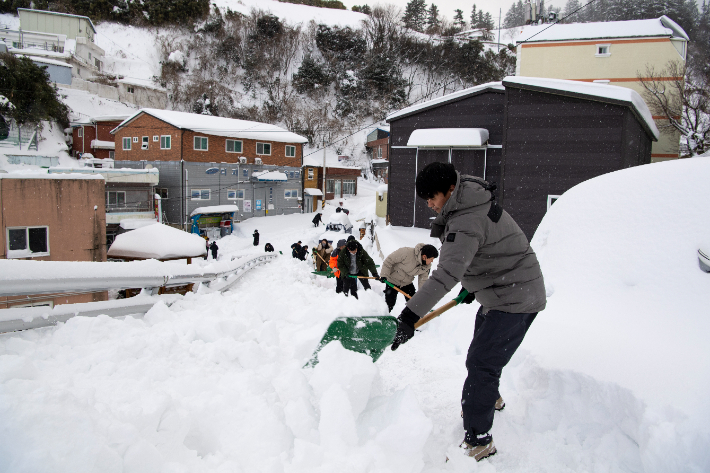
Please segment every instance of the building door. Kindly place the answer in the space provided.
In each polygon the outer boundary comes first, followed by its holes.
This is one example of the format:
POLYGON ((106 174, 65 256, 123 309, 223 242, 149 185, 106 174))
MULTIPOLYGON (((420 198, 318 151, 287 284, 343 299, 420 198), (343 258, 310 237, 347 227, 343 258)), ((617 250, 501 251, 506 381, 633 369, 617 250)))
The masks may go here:
MULTIPOLYGON (((417 172, 421 171, 426 165, 435 162, 440 162, 449 163, 449 148, 444 149, 417 149, 417 161, 416 166, 417 172)), ((429 209, 425 200, 415 196, 414 209, 414 226, 421 228, 430 228, 430 223, 437 215, 433 210, 429 209)))
POLYGON ((312 196, 308 195, 305 196, 304 212, 307 213, 311 213, 313 210, 313 205, 312 196))
POLYGON ((334 199, 338 199, 342 197, 341 190, 341 180, 337 179, 335 180, 334 181, 334 199))

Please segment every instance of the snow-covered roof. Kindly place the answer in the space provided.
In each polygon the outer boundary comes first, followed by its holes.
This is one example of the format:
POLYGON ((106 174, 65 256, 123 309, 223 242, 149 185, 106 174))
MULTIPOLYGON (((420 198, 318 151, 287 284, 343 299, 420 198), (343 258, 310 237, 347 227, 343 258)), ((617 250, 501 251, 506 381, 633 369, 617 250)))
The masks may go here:
POLYGON ((335 212, 330 215, 329 219, 329 223, 333 223, 340 224, 347 226, 351 226, 351 223, 346 213, 344 212, 335 212))
POLYGON ((438 106, 461 99, 461 98, 478 94, 490 90, 504 91, 505 90, 501 82, 490 82, 455 92, 418 104, 402 109, 387 116, 386 121, 389 122, 420 111, 438 106))
POLYGON ((157 223, 153 225, 149 225, 118 235, 109 249, 107 257, 116 258, 157 259, 161 260, 203 256, 206 252, 205 240, 200 236, 182 231, 163 224, 157 223))
POLYGON ((251 175, 259 181, 286 181, 289 179, 285 173, 278 171, 264 171, 266 172, 254 173, 251 175))
POLYGON ((89 117, 85 117, 74 120, 70 123, 73 126, 92 125, 99 122, 116 121, 121 122, 127 119, 131 115, 125 114, 120 115, 105 115, 89 117))
POLYGON ((91 142, 91 148, 102 149, 107 149, 114 150, 115 148, 115 142, 111 141, 93 140, 91 142))
POLYGON ((156 84, 153 80, 149 79, 128 78, 124 78, 116 81, 117 83, 121 83, 125 84, 157 90, 164 91, 167 90, 156 84))
POLYGON ((91 179, 102 180, 105 178, 101 175, 81 174, 81 169, 74 169, 66 174, 50 174, 43 170, 35 173, 29 172, 12 172, 4 174, 0 174, 0 179, 68 179, 66 180, 75 179, 89 180, 91 179))
POLYGON ((489 133, 487 129, 479 128, 433 128, 431 129, 417 129, 413 131, 408 140, 407 146, 414 147, 432 147, 441 146, 472 147, 480 147, 485 145, 489 137, 489 133))
MULTIPOLYGON (((105 167, 101 168, 88 167, 74 168, 60 166, 49 167, 48 172, 51 176, 66 175, 71 175, 75 176, 80 175, 97 176, 104 179, 110 183, 123 183, 148 184, 157 185, 159 181, 159 172, 158 168, 146 169, 112 168, 105 167)), ((108 160, 94 159, 99 162, 108 160)))
POLYGON ((233 205, 225 204, 226 205, 209 206, 201 207, 197 208, 191 212, 190 217, 200 214, 221 213, 228 213, 239 212, 239 209, 237 205, 233 205))
POLYGON ((372 164, 384 164, 390 162, 386 159, 383 159, 379 158, 377 159, 372 159, 372 164))
POLYGON ((25 57, 35 62, 43 64, 54 65, 63 67, 72 68, 72 65, 62 61, 57 60, 49 59, 28 54, 19 54, 18 57, 25 57))
POLYGON ((85 16, 71 14, 55 12, 51 11, 40 10, 34 9, 18 8, 17 10, 18 12, 23 11, 35 13, 55 15, 69 17, 84 19, 88 21, 91 26, 92 30, 96 33, 96 29, 93 23, 89 17, 85 16))
POLYGON ((524 28, 521 34, 516 40, 516 44, 550 41, 581 40, 620 38, 653 37, 668 37, 689 40, 688 34, 676 23, 665 15, 659 18, 643 20, 638 20, 603 22, 579 23, 530 26, 524 28))
MULTIPOLYGON (((323 163, 322 156, 318 156, 318 153, 311 156, 304 156, 303 161, 303 167, 309 166, 310 167, 318 167, 322 168, 323 163)), ((356 166, 348 166, 340 164, 333 159, 326 159, 326 168, 343 169, 361 169, 356 166)))
POLYGON ((323 194, 321 190, 316 188, 304 188, 304 193, 308 195, 315 196, 322 196, 323 194))
POLYGON ((651 113, 642 97, 632 89, 618 86, 569 80, 528 77, 514 76, 508 76, 503 81, 503 85, 541 91, 547 91, 561 95, 568 95, 615 104, 630 106, 642 125, 656 142, 659 137, 659 132, 652 117, 651 113))
POLYGON ((121 123, 111 132, 115 133, 121 128, 126 126, 141 114, 145 113, 181 129, 187 129, 199 133, 220 136, 249 139, 293 143, 307 143, 307 139, 280 127, 269 124, 214 116, 174 111, 144 108, 139 110, 121 123))

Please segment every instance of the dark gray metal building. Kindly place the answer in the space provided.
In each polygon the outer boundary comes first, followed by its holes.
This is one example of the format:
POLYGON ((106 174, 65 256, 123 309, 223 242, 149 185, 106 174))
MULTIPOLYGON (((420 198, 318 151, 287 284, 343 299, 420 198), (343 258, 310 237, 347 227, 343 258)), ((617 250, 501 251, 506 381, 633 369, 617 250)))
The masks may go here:
POLYGON ((461 172, 482 177, 498 185, 497 198, 530 239, 552 202, 568 189, 588 179, 623 168, 651 162, 651 142, 658 140, 658 131, 642 98, 632 90, 620 87, 565 80, 509 77, 503 81, 470 88, 395 112, 387 118, 391 130, 388 212, 393 225, 427 228, 435 215, 415 193, 415 180, 417 171, 433 161, 450 162, 461 172))

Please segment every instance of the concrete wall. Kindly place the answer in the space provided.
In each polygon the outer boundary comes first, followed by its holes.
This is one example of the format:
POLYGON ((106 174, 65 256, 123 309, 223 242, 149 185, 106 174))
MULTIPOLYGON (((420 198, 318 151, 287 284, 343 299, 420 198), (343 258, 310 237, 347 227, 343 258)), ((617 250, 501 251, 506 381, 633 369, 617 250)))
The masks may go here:
POLYGON ((78 77, 74 77, 70 85, 62 87, 78 90, 83 90, 96 95, 99 95, 100 97, 118 101, 119 97, 118 88, 83 80, 78 77))
MULTIPOLYGON (((645 38, 628 40, 570 41, 531 43, 520 45, 518 49, 519 75, 523 76, 578 80, 589 82, 596 80, 608 80, 609 84, 629 88, 643 96, 643 87, 636 76, 645 73, 647 66, 653 66, 658 73, 671 61, 685 61, 684 57, 679 50, 683 49, 679 42, 664 38, 645 38), (609 45, 609 56, 596 55, 598 45, 609 45)), ((658 161, 678 157, 679 147, 679 133, 662 134, 658 142, 652 144, 652 161, 658 161)), ((661 117, 655 117, 658 126, 662 124, 661 117)))
POLYGON ((137 85, 133 85, 119 82, 117 87, 119 98, 123 102, 130 103, 142 108, 151 108, 166 109, 168 102, 167 91, 154 89, 137 85))

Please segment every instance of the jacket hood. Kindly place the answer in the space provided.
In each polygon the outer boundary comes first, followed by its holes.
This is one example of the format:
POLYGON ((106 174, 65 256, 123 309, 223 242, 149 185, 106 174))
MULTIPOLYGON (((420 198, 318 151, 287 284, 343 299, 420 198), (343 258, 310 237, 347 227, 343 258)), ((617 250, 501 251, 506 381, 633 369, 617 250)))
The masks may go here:
POLYGON ((492 194, 476 181, 474 181, 475 177, 461 174, 457 171, 457 182, 451 196, 442 209, 441 213, 435 220, 439 221, 441 217, 445 221, 451 213, 457 211, 485 204, 491 200, 492 194))

